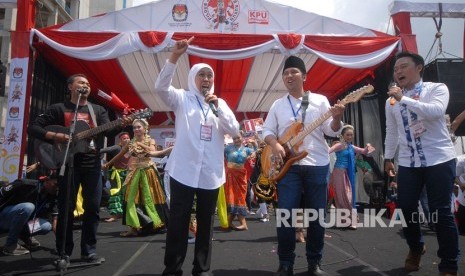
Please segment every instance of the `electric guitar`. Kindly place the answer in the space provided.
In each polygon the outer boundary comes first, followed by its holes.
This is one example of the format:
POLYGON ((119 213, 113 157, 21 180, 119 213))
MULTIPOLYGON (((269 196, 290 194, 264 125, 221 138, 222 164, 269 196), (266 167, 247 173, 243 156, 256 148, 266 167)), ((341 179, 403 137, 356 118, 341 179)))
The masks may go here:
MULTIPOLYGON (((72 147, 74 153, 83 153, 91 151, 93 148, 93 137, 101 133, 122 125, 124 119, 121 118, 96 127, 92 128, 84 121, 80 120, 76 121, 74 134, 71 139, 72 147)), ((37 158, 43 166, 49 169, 57 169, 62 166, 66 149, 67 143, 54 143, 49 140, 45 140, 35 139, 34 144, 34 149, 37 158)), ((126 116, 132 120, 143 118, 150 118, 153 114, 152 110, 146 108, 126 116)), ((44 128, 48 131, 59 133, 69 134, 71 129, 60 125, 49 125, 44 128)))
MULTIPOLYGON (((329 118, 333 115, 329 110, 321 116, 315 121, 303 128, 302 123, 298 122, 293 123, 278 140, 285 150, 286 155, 283 159, 283 163, 281 165, 273 154, 271 146, 266 145, 261 155, 262 174, 272 182, 276 182, 280 180, 288 170, 293 163, 302 159, 308 155, 308 151, 299 152, 299 148, 302 143, 304 138, 329 118)), ((356 90, 347 95, 340 103, 344 105, 358 101, 366 94, 373 92, 374 88, 372 85, 367 85, 356 90)))

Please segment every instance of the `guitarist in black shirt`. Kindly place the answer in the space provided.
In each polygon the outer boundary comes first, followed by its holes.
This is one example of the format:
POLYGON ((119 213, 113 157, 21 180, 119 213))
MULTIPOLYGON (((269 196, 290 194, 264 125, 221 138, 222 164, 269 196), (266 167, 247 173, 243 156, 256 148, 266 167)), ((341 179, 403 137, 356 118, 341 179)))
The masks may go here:
POLYGON ((104 136, 113 136, 121 131, 121 127, 130 123, 131 119, 125 116, 112 126, 106 110, 101 106, 89 103, 88 98, 91 90, 90 85, 85 75, 77 74, 68 78, 67 83, 71 96, 69 101, 51 105, 47 110, 32 121, 28 128, 28 134, 37 140, 50 143, 49 151, 56 152, 50 158, 45 158, 47 150, 38 153, 41 164, 56 170, 64 159, 59 155, 64 152, 70 138, 68 129, 72 124, 75 109, 79 100, 75 130, 70 149, 72 160, 72 168, 69 160, 66 164, 64 176, 59 178, 58 208, 59 212, 56 237, 56 247, 60 257, 68 262, 74 248, 72 227, 73 221, 73 210, 75 209, 77 192, 80 183, 82 187, 83 207, 85 211, 82 217, 81 252, 81 260, 93 263, 100 263, 106 260, 96 254, 96 248, 97 240, 96 235, 99 222, 99 210, 102 192, 101 163, 99 151, 103 146, 104 136), (99 130, 103 125, 113 127, 98 135, 92 130, 99 130), (68 213, 65 215, 66 205, 66 195, 69 191, 68 213), (89 139, 83 139, 90 135, 89 139), (71 183, 67 183, 69 178, 71 183))

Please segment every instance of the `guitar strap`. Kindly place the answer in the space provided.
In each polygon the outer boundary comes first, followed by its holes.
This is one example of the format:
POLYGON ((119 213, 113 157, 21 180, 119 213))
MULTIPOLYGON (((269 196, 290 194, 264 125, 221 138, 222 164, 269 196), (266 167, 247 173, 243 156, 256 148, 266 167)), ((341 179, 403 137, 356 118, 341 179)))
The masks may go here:
POLYGON ((89 111, 90 115, 94 125, 94 127, 97 127, 98 126, 94 110, 91 103, 89 103, 87 104, 89 111))
POLYGON ((306 115, 306 111, 308 107, 309 103, 309 91, 308 91, 304 94, 301 105, 302 113, 302 125, 304 125, 306 115))
MULTIPOLYGON (((87 104, 91 118, 94 124, 94 127, 96 127, 98 126, 94 110, 91 103, 87 103, 87 104)), ((95 146, 94 139, 92 139, 89 144, 89 146, 90 150, 95 151, 95 146)))

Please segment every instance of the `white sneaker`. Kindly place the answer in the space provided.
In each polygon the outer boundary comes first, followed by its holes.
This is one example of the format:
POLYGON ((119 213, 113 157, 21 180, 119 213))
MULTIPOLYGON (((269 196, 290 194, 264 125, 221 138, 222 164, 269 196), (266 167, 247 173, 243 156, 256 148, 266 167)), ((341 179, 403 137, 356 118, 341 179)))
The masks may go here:
POLYGON ((13 244, 15 245, 8 246, 4 246, 3 250, 3 254, 5 255, 16 256, 28 254, 30 253, 29 250, 18 244, 13 244))
POLYGON ((260 220, 262 222, 269 222, 270 221, 269 216, 268 214, 264 215, 260 220))
POLYGON ((33 237, 29 237, 27 238, 20 238, 20 239, 23 243, 23 245, 22 246, 29 250, 38 249, 36 248, 40 247, 40 242, 36 239, 33 237))

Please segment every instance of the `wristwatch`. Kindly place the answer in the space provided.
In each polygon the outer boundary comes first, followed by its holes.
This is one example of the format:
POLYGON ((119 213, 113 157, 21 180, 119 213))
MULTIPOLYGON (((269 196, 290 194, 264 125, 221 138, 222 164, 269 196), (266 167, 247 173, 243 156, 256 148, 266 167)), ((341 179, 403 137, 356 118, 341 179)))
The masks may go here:
POLYGON ((390 162, 394 163, 394 159, 384 159, 385 164, 386 162, 390 162))

